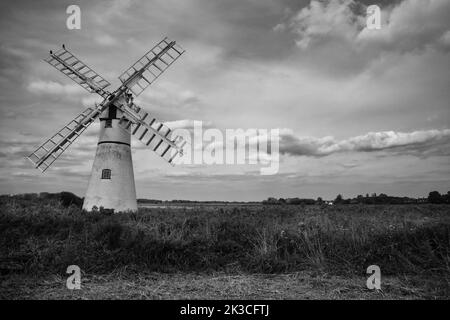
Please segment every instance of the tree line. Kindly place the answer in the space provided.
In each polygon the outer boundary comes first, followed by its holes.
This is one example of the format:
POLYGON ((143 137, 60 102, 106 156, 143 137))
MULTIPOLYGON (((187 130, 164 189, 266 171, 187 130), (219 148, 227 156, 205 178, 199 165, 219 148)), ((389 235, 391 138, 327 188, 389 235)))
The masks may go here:
MULTIPOLYGON (((418 204, 422 203, 443 204, 450 204, 450 190, 445 194, 441 194, 437 191, 433 191, 425 198, 397 197, 393 196, 389 196, 383 193, 378 194, 374 193, 373 194, 359 195, 354 198, 345 198, 339 193, 334 200, 323 200, 321 196, 316 199, 306 198, 277 198, 271 197, 261 202, 254 201, 248 202, 224 201, 207 201, 177 200, 165 201, 154 199, 138 199, 138 203, 143 204, 176 203, 207 203, 228 204, 238 203, 257 204, 261 203, 265 205, 304 205, 359 204, 418 204)), ((38 193, 32 193, 13 195, 1 195, 0 200, 4 198, 12 198, 23 200, 54 200, 61 201, 64 206, 76 205, 82 207, 83 199, 70 192, 51 193, 45 192, 38 193)))
POLYGON ((377 195, 376 193, 363 195, 358 195, 357 197, 345 199, 341 194, 338 194, 334 200, 323 200, 320 196, 316 199, 300 198, 277 198, 271 197, 261 202, 266 205, 307 205, 338 204, 407 204, 430 203, 437 204, 450 203, 450 191, 445 194, 441 194, 437 191, 433 191, 425 198, 397 197, 393 196, 389 196, 383 193, 377 195))

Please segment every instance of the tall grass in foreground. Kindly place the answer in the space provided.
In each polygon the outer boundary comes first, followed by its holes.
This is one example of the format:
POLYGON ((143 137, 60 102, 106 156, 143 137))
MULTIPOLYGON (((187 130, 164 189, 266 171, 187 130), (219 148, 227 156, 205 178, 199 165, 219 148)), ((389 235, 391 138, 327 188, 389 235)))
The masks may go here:
POLYGON ((337 274, 364 274, 367 267, 373 264, 380 265, 383 275, 396 274, 450 274, 450 205, 385 205, 308 206, 206 206, 193 209, 157 208, 140 209, 137 214, 118 214, 86 213, 75 207, 64 208, 59 203, 50 201, 6 201, 0 202, 0 272, 40 273, 64 273, 68 265, 75 264, 80 266, 83 271, 93 273, 106 273, 122 267, 137 271, 187 272, 196 271, 254 272, 274 273, 314 270, 337 274))

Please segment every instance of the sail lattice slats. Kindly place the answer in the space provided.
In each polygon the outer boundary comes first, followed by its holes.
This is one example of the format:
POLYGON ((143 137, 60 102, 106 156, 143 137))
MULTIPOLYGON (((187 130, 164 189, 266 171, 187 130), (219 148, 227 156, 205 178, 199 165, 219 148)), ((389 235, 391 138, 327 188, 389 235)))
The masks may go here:
POLYGON ((151 84, 174 62, 184 53, 184 49, 166 37, 123 73, 119 77, 122 83, 131 90, 131 91, 136 97, 140 94, 151 84))
POLYGON ((123 116, 120 120, 119 125, 122 129, 126 130, 136 137, 145 145, 171 164, 174 165, 178 157, 182 156, 184 147, 186 142, 181 136, 175 135, 171 129, 156 119, 151 116, 141 108, 134 104, 131 106, 123 106, 125 112, 123 116))
POLYGON ((53 53, 45 60, 48 63, 64 74, 89 92, 97 92, 106 88, 110 83, 80 60, 73 55, 72 53, 65 49, 61 49, 53 53))
POLYGON ((35 166, 43 172, 57 159, 61 156, 61 155, 86 129, 101 113, 101 107, 97 107, 95 108, 88 108, 76 117, 50 138, 47 140, 32 153, 28 157, 35 166))

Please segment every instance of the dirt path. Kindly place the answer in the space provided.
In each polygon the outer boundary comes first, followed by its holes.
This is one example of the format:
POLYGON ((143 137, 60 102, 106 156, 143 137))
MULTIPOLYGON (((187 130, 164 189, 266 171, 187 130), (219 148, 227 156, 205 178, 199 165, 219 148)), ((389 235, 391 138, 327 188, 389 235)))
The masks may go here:
POLYGON ((444 298, 447 293, 429 281, 418 285, 417 279, 382 278, 382 292, 371 291, 366 288, 366 278, 362 277, 347 278, 327 275, 315 275, 311 273, 304 272, 300 273, 276 275, 258 274, 249 275, 199 274, 167 274, 153 273, 143 276, 139 275, 113 274, 103 276, 93 275, 83 275, 81 290, 67 290, 66 285, 66 278, 57 275, 44 278, 36 278, 22 277, 18 275, 0 278, 0 299, 7 299, 423 299, 444 298))

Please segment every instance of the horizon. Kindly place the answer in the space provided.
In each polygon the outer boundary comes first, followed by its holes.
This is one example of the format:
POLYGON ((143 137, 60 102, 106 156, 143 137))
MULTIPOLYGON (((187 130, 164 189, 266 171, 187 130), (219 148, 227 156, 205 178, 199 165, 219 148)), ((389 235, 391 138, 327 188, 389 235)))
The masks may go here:
MULTIPOLYGON (((206 202, 215 202, 213 201, 222 202, 261 202, 271 198, 277 199, 289 199, 298 198, 302 200, 308 199, 309 200, 316 200, 320 198, 324 201, 334 201, 339 194, 345 199, 356 199, 360 195, 364 197, 368 196, 369 198, 373 197, 373 194, 376 194, 376 198, 385 193, 367 193, 355 195, 349 197, 338 193, 335 197, 331 198, 325 198, 320 196, 313 198, 307 198, 299 196, 289 197, 272 197, 270 196, 265 199, 240 201, 238 200, 222 200, 188 199, 162 199, 141 197, 137 197, 137 201, 142 200, 167 201, 165 202, 176 201, 183 201, 206 202)), ((84 198, 85 197, 69 191, 49 192, 42 192, 19 193, 11 194, 0 194, 0 196, 17 196, 31 194, 35 194, 39 195, 42 193, 58 194, 60 193, 67 192, 71 193, 80 198, 84 198)), ((402 198, 417 199, 425 199, 429 196, 427 195, 415 197, 402 195, 398 196, 388 194, 384 194, 390 197, 402 198)), ((445 195, 450 192, 450 191, 445 192, 441 192, 437 190, 433 190, 428 193, 438 191, 441 195, 445 195)))

